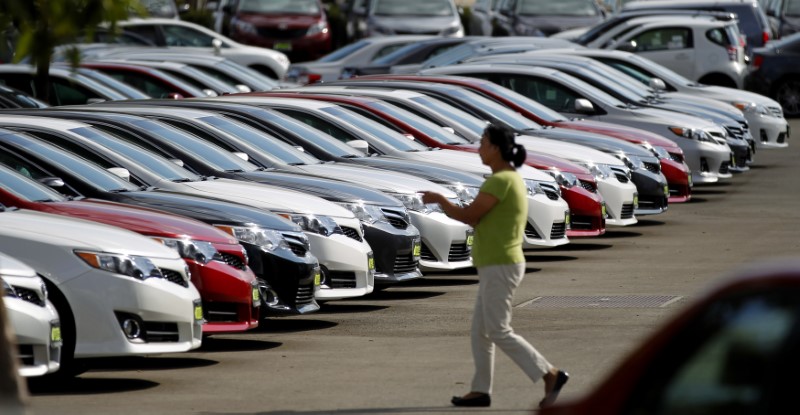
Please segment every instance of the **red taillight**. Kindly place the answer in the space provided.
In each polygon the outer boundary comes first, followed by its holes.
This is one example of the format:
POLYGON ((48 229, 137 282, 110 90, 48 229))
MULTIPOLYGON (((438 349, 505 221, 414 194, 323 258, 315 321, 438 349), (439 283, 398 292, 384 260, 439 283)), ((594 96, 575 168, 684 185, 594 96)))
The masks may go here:
POLYGON ((764 31, 763 30, 762 35, 763 44, 766 45, 770 39, 770 34, 768 31, 764 31))
POLYGON ((751 65, 753 69, 759 69, 760 67, 763 63, 763 56, 757 54, 753 56, 753 59, 751 65))
POLYGON ((307 84, 313 84, 321 81, 322 76, 319 74, 315 74, 311 73, 307 75, 307 84))

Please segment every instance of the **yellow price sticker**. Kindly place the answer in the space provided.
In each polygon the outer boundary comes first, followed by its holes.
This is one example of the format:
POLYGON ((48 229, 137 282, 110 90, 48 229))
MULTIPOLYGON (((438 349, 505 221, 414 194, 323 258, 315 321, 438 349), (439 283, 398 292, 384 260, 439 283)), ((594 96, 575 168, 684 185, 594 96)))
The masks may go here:
POLYGON ((474 237, 473 235, 468 235, 466 240, 466 244, 467 246, 471 246, 473 245, 473 241, 474 237))
POLYGON ((370 257, 368 260, 368 269, 370 270, 374 270, 375 268, 375 262, 373 257, 370 257))
POLYGON ((565 224, 568 225, 569 225, 570 221, 570 215, 569 213, 565 213, 565 224))
POLYGON ((194 316, 195 320, 201 320, 203 319, 203 315, 202 306, 200 305, 196 305, 194 308, 194 316))
POLYGON ((665 196, 667 196, 668 198, 669 194, 670 194, 668 185, 665 185, 664 188, 664 192, 665 196))
POLYGON ((691 187, 693 186, 692 177, 691 173, 690 173, 687 175, 687 179, 689 187, 691 187))
POLYGON ((421 255, 421 244, 419 243, 415 243, 413 247, 413 256, 417 257, 421 255))
POLYGON ((61 330, 59 326, 52 326, 51 329, 51 342, 55 343, 59 343, 62 342, 62 337, 61 330))
POLYGON ((252 299, 253 303, 258 303, 260 300, 260 292, 258 288, 259 287, 253 287, 252 290, 252 299))
POLYGON ((607 215, 607 209, 605 204, 604 203, 601 207, 601 213, 602 217, 606 217, 607 215))
POLYGON ((314 278, 314 284, 315 286, 319 286, 321 283, 321 276, 320 272, 316 272, 314 278))
POLYGON ((638 195, 635 195, 633 200, 633 204, 634 206, 638 206, 639 202, 639 200, 638 195))

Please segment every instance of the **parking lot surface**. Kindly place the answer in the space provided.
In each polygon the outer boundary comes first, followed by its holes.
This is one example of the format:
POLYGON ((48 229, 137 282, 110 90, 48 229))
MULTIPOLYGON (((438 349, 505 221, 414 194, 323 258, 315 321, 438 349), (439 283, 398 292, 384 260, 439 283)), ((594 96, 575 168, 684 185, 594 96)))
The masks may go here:
MULTIPOLYGON (((92 363, 92 370, 62 384, 32 385, 31 407, 34 414, 185 414, 341 414, 530 413, 543 395, 541 382, 534 385, 501 352, 497 354, 495 384, 491 408, 466 410, 449 405, 450 396, 468 392, 472 369, 468 335, 477 277, 474 272, 435 274, 355 300, 324 303, 322 311, 311 315, 268 319, 256 330, 245 334, 216 336, 206 339, 201 349, 189 353, 141 358, 106 359, 92 363)), ((790 148, 758 151, 751 170, 719 184, 696 188, 691 203, 671 205, 665 214, 640 218, 638 226, 609 229, 603 237, 575 239, 568 245, 555 249, 526 251, 527 275, 516 293, 513 326, 556 365, 569 371, 572 376, 560 399, 575 398, 601 381, 622 357, 664 321, 715 280, 743 264, 775 257, 797 256, 800 251, 798 204, 800 200, 800 146, 790 141, 790 148)), ((790 122, 793 131, 800 131, 800 120, 790 122)))

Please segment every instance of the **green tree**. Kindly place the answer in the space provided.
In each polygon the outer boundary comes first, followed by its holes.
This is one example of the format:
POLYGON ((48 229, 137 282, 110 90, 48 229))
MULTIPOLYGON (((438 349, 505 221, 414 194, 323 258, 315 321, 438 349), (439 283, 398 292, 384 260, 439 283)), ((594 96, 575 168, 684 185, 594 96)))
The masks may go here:
MULTIPOLYGON (((36 67, 36 75, 34 83, 37 98, 47 102, 49 98, 49 71, 54 49, 60 44, 72 39, 77 39, 81 36, 92 37, 97 26, 104 23, 112 30, 116 30, 116 21, 127 19, 132 11, 141 11, 142 7, 138 0, 0 0, 0 28, 8 28, 0 31, 0 43, 5 44, 8 37, 13 36, 16 41, 14 61, 18 62, 26 58, 36 67)), ((76 49, 69 55, 73 65, 77 65, 80 57, 76 49)))

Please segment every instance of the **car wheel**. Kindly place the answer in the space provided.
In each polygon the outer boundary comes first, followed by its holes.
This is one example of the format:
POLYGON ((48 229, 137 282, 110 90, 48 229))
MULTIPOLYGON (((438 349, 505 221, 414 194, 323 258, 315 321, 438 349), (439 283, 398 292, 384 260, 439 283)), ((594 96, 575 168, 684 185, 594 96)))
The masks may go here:
POLYGON ((58 313, 61 326, 62 341, 60 367, 58 371, 41 377, 42 381, 55 380, 60 380, 66 378, 70 378, 84 372, 87 369, 83 365, 75 361, 74 356, 76 344, 76 328, 73 314, 65 296, 54 284, 43 277, 48 293, 48 298, 55 308, 58 313))
POLYGON ((774 99, 779 102, 783 109, 785 116, 792 117, 800 116, 800 80, 788 79, 779 83, 774 92, 774 99))

